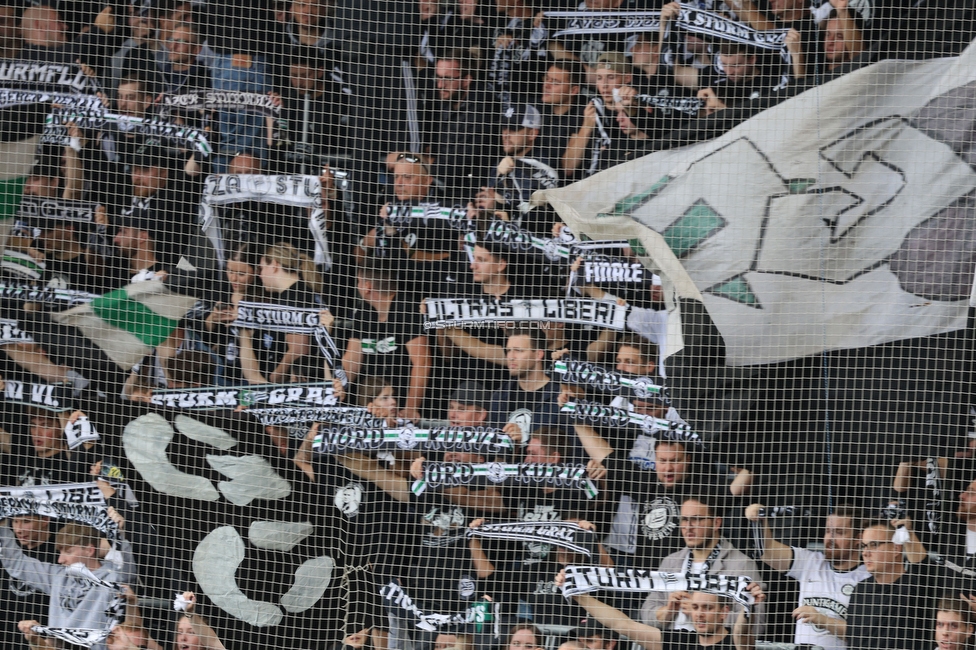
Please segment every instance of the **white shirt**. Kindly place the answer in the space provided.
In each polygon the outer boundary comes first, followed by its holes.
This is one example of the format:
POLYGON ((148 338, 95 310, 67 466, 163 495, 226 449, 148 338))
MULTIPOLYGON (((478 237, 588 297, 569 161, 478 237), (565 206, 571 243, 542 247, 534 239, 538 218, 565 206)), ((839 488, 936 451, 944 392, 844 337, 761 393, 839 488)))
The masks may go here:
MULTIPOLYGON (((840 572, 834 570, 823 554, 805 549, 793 547, 794 560, 787 575, 799 581, 799 606, 812 605, 819 612, 833 618, 846 619, 850 598, 856 585, 871 576, 862 564, 850 571, 840 572)), ((828 632, 824 628, 797 621, 794 643, 818 645, 827 650, 842 650, 847 648, 846 642, 828 632)))

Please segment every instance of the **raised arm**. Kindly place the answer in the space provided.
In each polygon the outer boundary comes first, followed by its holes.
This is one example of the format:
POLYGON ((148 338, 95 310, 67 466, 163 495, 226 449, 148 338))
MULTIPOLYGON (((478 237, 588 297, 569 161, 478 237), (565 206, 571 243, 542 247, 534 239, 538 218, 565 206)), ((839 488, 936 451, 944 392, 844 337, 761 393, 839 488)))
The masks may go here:
POLYGON ((393 498, 402 503, 409 503, 411 494, 410 487, 410 481, 380 466, 377 461, 362 455, 350 453, 342 456, 337 456, 337 460, 348 470, 362 479, 373 483, 393 498))
POLYGON ((450 328, 445 330, 445 334, 451 341, 455 345, 469 355, 473 357, 487 361, 496 365, 503 366, 507 364, 506 356, 503 347, 486 343, 462 329, 456 328, 450 328))
MULTIPOLYGON (((619 634, 642 646, 647 650, 663 650, 661 630, 635 621, 619 610, 586 593, 571 597, 594 618, 604 625, 619 634)), ((556 579, 556 583, 559 587, 565 582, 565 576, 562 570, 556 579)))
POLYGON ((767 520, 759 515, 760 511, 764 506, 760 504, 752 504, 746 508, 746 517, 749 521, 760 525, 763 537, 764 551, 761 560, 773 569, 780 572, 786 572, 791 568, 794 557, 792 548, 774 539, 767 520))

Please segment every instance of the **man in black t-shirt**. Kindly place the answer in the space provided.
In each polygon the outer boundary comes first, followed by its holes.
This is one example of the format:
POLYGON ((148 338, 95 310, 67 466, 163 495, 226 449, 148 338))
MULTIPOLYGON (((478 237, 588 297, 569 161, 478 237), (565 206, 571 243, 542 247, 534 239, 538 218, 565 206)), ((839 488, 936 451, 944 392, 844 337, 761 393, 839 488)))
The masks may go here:
POLYGON ((357 270, 357 291, 368 307, 359 311, 354 321, 342 364, 350 383, 362 376, 377 376, 391 380, 401 401, 400 417, 419 422, 432 364, 431 353, 418 305, 413 301, 405 300, 392 273, 375 265, 357 270))
POLYGON ((544 361, 548 344, 544 332, 539 329, 515 330, 508 336, 505 349, 508 368, 511 379, 493 394, 489 417, 489 424, 502 429, 511 436, 517 436, 525 442, 534 430, 541 426, 559 426, 559 406, 557 402, 560 387, 544 372, 544 361))
POLYGON ((846 640, 850 650, 874 650, 878 648, 897 650, 925 650, 931 647, 931 622, 934 617, 936 567, 926 560, 906 566, 905 558, 917 560, 925 556, 913 557, 907 542, 904 546, 895 542, 895 530, 887 521, 877 521, 867 526, 862 533, 860 545, 865 568, 872 575, 854 588, 848 611, 846 640))
POLYGON ((560 60, 552 63, 544 75, 540 99, 542 118, 538 146, 542 156, 549 159, 551 165, 559 171, 562 167, 562 158, 571 136, 579 130, 582 124, 585 102, 579 98, 584 79, 584 72, 579 62, 568 60, 560 60))

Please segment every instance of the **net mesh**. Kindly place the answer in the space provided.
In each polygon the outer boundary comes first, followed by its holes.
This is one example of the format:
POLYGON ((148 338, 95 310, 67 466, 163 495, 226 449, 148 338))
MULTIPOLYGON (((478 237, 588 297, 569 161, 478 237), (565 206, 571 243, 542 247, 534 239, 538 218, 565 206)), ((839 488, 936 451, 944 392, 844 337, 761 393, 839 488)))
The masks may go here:
POLYGON ((976 174, 976 10, 966 0, 557 0, 133 0, 0 2, 0 644, 3 648, 429 650, 667 650, 683 648, 961 649, 976 647, 976 478, 972 383, 976 174))

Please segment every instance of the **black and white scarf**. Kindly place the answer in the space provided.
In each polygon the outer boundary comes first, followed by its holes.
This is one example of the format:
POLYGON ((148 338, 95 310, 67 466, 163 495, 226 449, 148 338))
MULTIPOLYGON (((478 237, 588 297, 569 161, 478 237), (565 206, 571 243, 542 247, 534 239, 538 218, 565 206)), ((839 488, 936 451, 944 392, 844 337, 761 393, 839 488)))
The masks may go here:
POLYGON ((629 388, 637 399, 645 399, 651 397, 667 398, 667 388, 654 382, 651 378, 645 376, 639 377, 630 377, 615 370, 609 369, 594 363, 567 358, 563 358, 553 362, 553 373, 560 375, 557 381, 561 383, 587 386, 599 391, 614 394, 620 393, 622 388, 629 388))
POLYGON ((590 557, 595 554, 598 541, 596 533, 582 528, 577 523, 555 521, 551 522, 531 521, 515 521, 517 522, 486 523, 476 528, 469 528, 466 533, 467 537, 477 537, 489 539, 499 539, 557 546, 590 557))
POLYGON ((47 638, 58 639, 77 646, 91 647, 105 641, 110 634, 110 630, 105 630, 78 628, 53 627, 41 625, 36 625, 31 627, 31 631, 39 635, 47 638))
POLYGON ((601 154, 612 146, 612 140, 606 130, 603 123, 606 118, 606 108, 603 100, 599 97, 594 97, 589 101, 596 108, 595 126, 599 136, 598 141, 592 145, 591 152, 590 166, 586 171, 586 176, 591 176, 599 170, 601 154))
POLYGON ((474 223, 469 218, 466 207, 457 206, 450 208, 442 206, 435 202, 423 202, 416 205, 394 203, 387 206, 385 221, 399 231, 413 227, 420 227, 430 220, 438 220, 445 221, 451 228, 464 233, 475 231, 474 223))
POLYGON ((50 92, 38 90, 26 90, 10 88, 0 88, 0 109, 16 106, 27 105, 39 103, 50 103, 59 105, 68 109, 84 111, 104 109, 104 104, 99 96, 93 95, 76 94, 60 92, 50 92))
POLYGON ((427 429, 420 429, 409 426, 390 428, 384 426, 368 428, 353 426, 321 428, 313 441, 313 450, 323 453, 334 453, 350 450, 366 451, 423 449, 427 451, 453 451, 491 455, 511 452, 516 447, 510 437, 498 429, 479 427, 438 427, 427 429))
POLYGON ((585 465, 528 463, 522 464, 510 464, 497 462, 476 464, 458 463, 424 462, 424 478, 414 481, 411 487, 412 492, 419 497, 427 488, 435 488, 495 484, 510 482, 560 488, 573 488, 583 490, 587 497, 592 500, 598 493, 597 488, 586 475, 587 470, 585 465))
POLYGON ((113 113, 105 109, 76 110, 70 109, 56 111, 46 117, 46 127, 52 129, 57 129, 72 123, 81 128, 100 130, 107 125, 118 126, 130 134, 138 134, 173 142, 180 146, 187 146, 207 157, 213 152, 204 132, 153 117, 143 118, 113 113))
POLYGON ((117 540, 120 535, 119 527, 108 515, 106 502, 96 483, 63 484, 23 487, 8 487, 0 488, 0 519, 29 515, 37 515, 76 522, 90 526, 101 532, 111 541, 117 540))
POLYGON ((166 108, 190 111, 203 111, 220 110, 253 112, 272 117, 281 114, 281 104, 277 103, 267 94, 248 92, 206 91, 176 95, 172 94, 163 96, 162 103, 166 108))
POLYGON ((199 207, 199 216, 201 228, 213 244, 221 261, 225 259, 224 243, 215 207, 250 201, 271 203, 305 209, 309 212, 309 231, 315 243, 315 263, 330 267, 331 263, 326 228, 325 214, 322 204, 321 182, 318 176, 308 175, 212 174, 206 177, 199 207))
POLYGON ((101 89, 95 80, 85 74, 80 65, 63 63, 45 63, 33 61, 10 59, 0 59, 0 86, 22 90, 41 90, 65 94, 86 93, 91 95, 101 89))
POLYGON ((584 299, 541 299, 500 302, 462 298, 432 298, 425 301, 426 309, 425 329, 442 329, 454 327, 465 327, 470 324, 516 323, 522 321, 545 321, 589 325, 622 331, 626 328, 627 306, 613 302, 584 299))
POLYGON ((649 107, 660 110, 665 113, 670 112, 677 112, 690 117, 696 117, 704 106, 704 100, 694 97, 682 97, 642 94, 638 94, 635 98, 642 106, 649 107))
POLYGON ((564 260, 568 259, 570 254, 570 247, 557 239, 553 239, 537 237, 527 230, 521 228, 512 222, 501 220, 495 220, 486 229, 483 238, 486 243, 494 243, 501 244, 516 252, 530 252, 542 254, 551 261, 564 260))
POLYGON ((33 196, 23 196, 17 218, 24 219, 39 219, 65 222, 90 223, 94 221, 97 204, 88 202, 54 198, 45 198, 33 196))
POLYGON ((67 307, 90 302, 100 295, 76 290, 60 289, 35 285, 30 283, 0 282, 0 299, 61 305, 67 307))
POLYGON ((237 318, 229 326, 258 330, 305 334, 314 334, 319 327, 319 312, 323 310, 317 307, 303 308, 271 303, 240 301, 238 305, 237 318))
MULTIPOLYGON (((476 603, 462 612, 451 614, 425 613, 418 608, 413 599, 397 582, 391 581, 379 590, 381 597, 385 602, 388 609, 395 615, 406 615, 406 617, 416 621, 416 627, 425 631, 434 632, 445 626, 464 626, 485 621, 484 615, 483 602, 476 603)), ((494 611, 493 620, 498 620, 498 609, 495 603, 487 603, 494 611)))
POLYGON ((20 329, 18 320, 12 319, 0 319, 0 346, 9 344, 26 343, 33 343, 34 341, 31 335, 20 329))
POLYGON ((602 590, 631 593, 690 591, 699 591, 711 593, 730 598, 744 607, 747 613, 756 600, 746 587, 754 580, 747 576, 708 575, 687 573, 683 574, 637 569, 610 568, 595 566, 568 566, 565 570, 566 580, 561 590, 566 598, 602 590))
POLYGON ((692 430, 690 426, 651 416, 640 414, 625 408, 610 406, 596 402, 580 400, 567 402, 561 407, 560 412, 568 414, 571 419, 595 424, 599 424, 611 427, 620 427, 632 424, 638 426, 644 431, 660 439, 664 439, 692 444, 699 446, 704 446, 704 442, 699 435, 692 430))
POLYGON ((35 384, 12 380, 6 380, 2 395, 4 401, 30 407, 34 407, 55 412, 62 412, 71 410, 73 402, 70 384, 35 384))
POLYGON ((186 389, 176 389, 154 390, 151 400, 153 405, 175 408, 206 410, 244 406, 251 408, 318 407, 331 407, 339 404, 331 382, 309 382, 288 384, 268 384, 246 387, 225 387, 217 386, 186 389))

